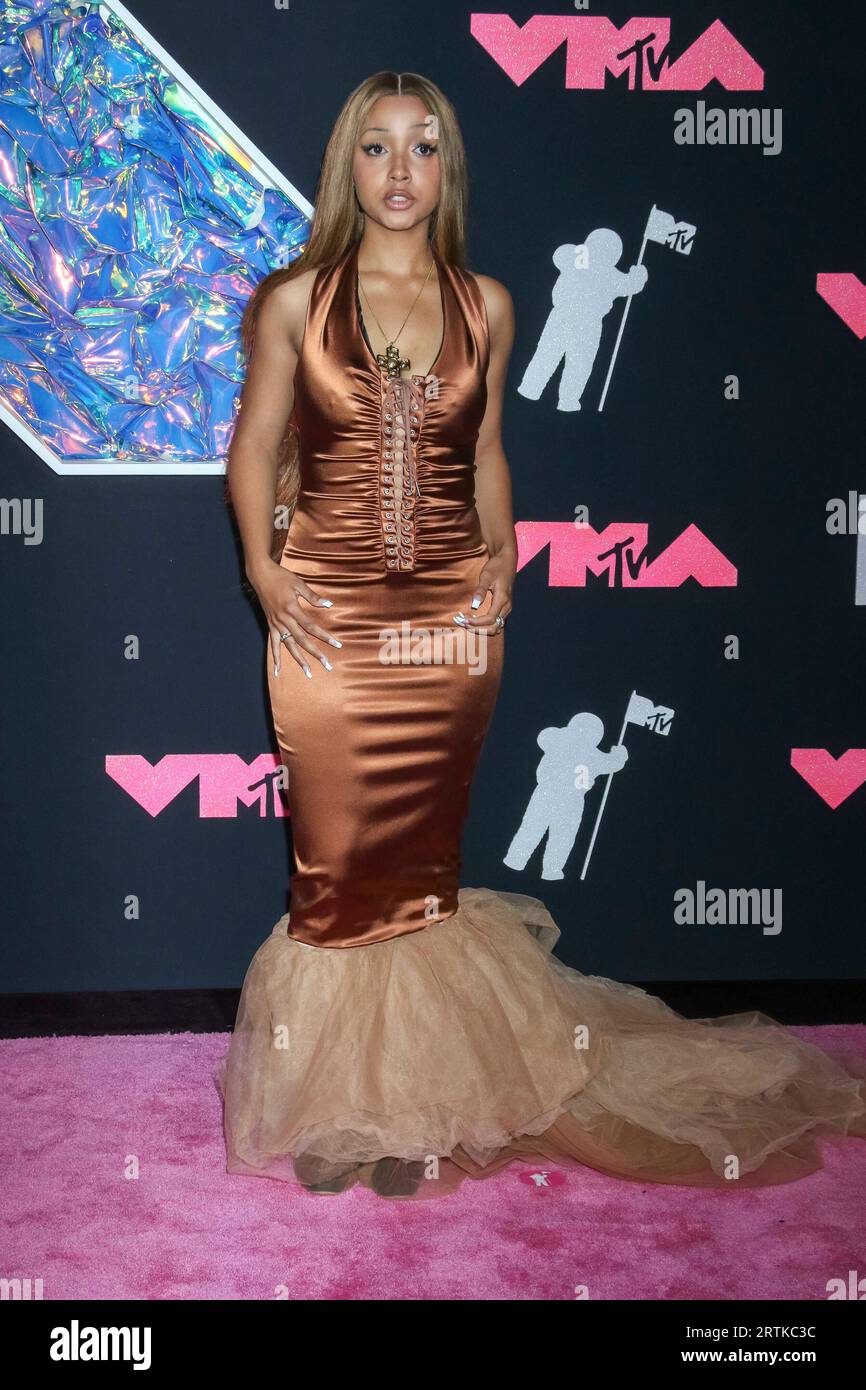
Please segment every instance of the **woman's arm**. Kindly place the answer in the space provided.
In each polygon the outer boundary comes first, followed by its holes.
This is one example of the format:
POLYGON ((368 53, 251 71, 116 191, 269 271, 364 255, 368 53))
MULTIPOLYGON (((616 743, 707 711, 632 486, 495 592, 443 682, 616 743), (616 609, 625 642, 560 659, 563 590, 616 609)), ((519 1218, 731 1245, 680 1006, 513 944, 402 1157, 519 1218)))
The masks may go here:
POLYGON ((296 333, 305 293, 306 274, 279 286, 266 297, 259 312, 255 338, 242 393, 240 410, 228 453, 227 472, 243 545, 246 572, 250 581, 268 567, 274 524, 274 507, 278 454, 294 399, 294 375, 297 362, 296 333))
POLYGON ((294 377, 314 273, 313 269, 283 283, 267 295, 259 311, 254 342, 241 399, 241 407, 228 452, 227 467, 231 496, 243 545, 246 574, 259 599, 268 622, 276 673, 280 672, 281 632, 291 634, 285 645, 308 675, 312 675, 301 648, 313 653, 328 670, 328 662, 310 636, 332 641, 325 629, 316 624, 300 606, 299 597, 315 606, 331 606, 330 601, 318 595, 298 576, 271 559, 278 454, 294 400, 294 377))
POLYGON ((493 635, 501 631, 494 621, 499 613, 504 619, 512 609, 511 596, 517 564, 517 546, 513 519, 510 474, 502 443, 501 426, 506 375, 514 339, 515 322, 512 298, 505 286, 488 276, 478 275, 476 279, 486 303, 490 337, 490 354, 487 376, 487 404, 476 447, 475 498, 482 531, 490 556, 479 576, 479 584, 472 596, 471 610, 479 607, 487 592, 491 592, 491 606, 483 616, 476 613, 466 616, 469 624, 493 635))

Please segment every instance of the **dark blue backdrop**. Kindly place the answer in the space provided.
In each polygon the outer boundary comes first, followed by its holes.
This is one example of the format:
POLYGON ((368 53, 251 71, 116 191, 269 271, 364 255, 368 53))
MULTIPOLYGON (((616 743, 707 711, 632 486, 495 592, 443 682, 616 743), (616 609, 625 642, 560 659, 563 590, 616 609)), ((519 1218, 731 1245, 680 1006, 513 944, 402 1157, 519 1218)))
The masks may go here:
MULTIPOLYGON (((821 6, 754 0, 664 4, 676 56, 720 18, 766 74, 762 91, 639 91, 611 79, 603 90, 566 89, 564 46, 518 86, 470 32, 470 5, 294 0, 286 12, 258 2, 140 0, 133 14, 286 177, 312 201, 323 146, 345 95, 365 76, 384 67, 425 73, 455 102, 467 145, 471 179, 468 267, 503 281, 514 296, 518 324, 503 423, 518 522, 567 521, 585 504, 594 526, 646 522, 652 559, 694 523, 738 570, 735 587, 616 587, 592 575, 585 586, 549 586, 547 550, 518 575, 502 693, 474 792, 462 881, 542 896, 562 929, 561 957, 584 971, 631 979, 859 977, 866 966, 860 879, 866 790, 855 790, 834 810, 791 766, 792 748, 825 748, 835 757, 863 745, 862 608, 854 606, 855 537, 827 534, 827 499, 866 489, 862 459, 863 343, 815 289, 820 273, 865 275, 863 7, 839 0, 821 6), (648 246, 649 285, 632 303, 604 412, 596 410, 624 301, 607 316, 599 356, 580 412, 557 411, 554 381, 537 402, 516 393, 549 311, 554 249, 608 226, 623 238, 622 269, 635 262, 652 204, 698 227, 690 256, 648 246), (628 768, 614 780, 586 880, 579 873, 603 783, 596 783, 563 881, 541 881, 539 853, 520 874, 501 863, 535 782, 538 731, 587 709, 605 721, 604 749, 616 740, 631 689, 677 711, 667 738, 630 727, 628 768), (674 144, 674 111, 698 104, 783 110, 783 151, 674 144), (675 923, 673 894, 702 880, 713 887, 783 889, 783 929, 675 923), (728 635, 740 638, 739 660, 724 659, 728 635), (739 378, 739 400, 725 399, 728 375, 739 378)), ((105 774, 107 754, 234 753, 249 761, 273 748, 264 681, 264 627, 247 594, 219 477, 58 477, 9 428, 2 427, 3 496, 44 499, 44 543, 26 547, 14 533, 1 535, 6 834, 3 838, 5 990, 35 991, 237 985, 254 950, 286 907, 289 822, 240 806, 236 818, 202 818, 195 784, 153 818, 105 774), (140 637, 141 659, 123 659, 125 635, 140 637), (128 894, 140 898, 138 921, 123 914, 128 894)), ((521 2, 507 11, 521 25, 537 11, 521 2)), ((577 17, 573 5, 552 3, 537 12, 577 17)), ((632 10, 597 7, 621 25, 632 10)))

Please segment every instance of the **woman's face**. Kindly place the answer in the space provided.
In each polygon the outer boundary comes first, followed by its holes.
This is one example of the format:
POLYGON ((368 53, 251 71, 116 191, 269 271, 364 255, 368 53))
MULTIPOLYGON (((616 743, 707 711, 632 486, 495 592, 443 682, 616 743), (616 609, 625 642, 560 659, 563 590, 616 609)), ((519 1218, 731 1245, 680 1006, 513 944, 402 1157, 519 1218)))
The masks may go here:
POLYGON ((353 176, 359 202, 366 216, 390 230, 406 230, 430 217, 438 204, 441 181, 437 120, 417 95, 380 97, 370 109, 356 146, 353 158, 353 176))

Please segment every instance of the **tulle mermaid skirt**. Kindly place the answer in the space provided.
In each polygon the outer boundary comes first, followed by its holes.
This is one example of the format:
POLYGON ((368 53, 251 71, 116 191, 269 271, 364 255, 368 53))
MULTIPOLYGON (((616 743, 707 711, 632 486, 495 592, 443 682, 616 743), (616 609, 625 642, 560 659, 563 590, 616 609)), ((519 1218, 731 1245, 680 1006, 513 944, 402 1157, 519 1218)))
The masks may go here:
POLYGON ((223 1098, 228 1172, 280 1179, 310 1190, 316 1182, 343 1175, 344 1186, 367 1185, 378 1159, 404 1159, 421 1178, 404 1196, 414 1200, 450 1193, 465 1179, 482 1179, 517 1161, 570 1168, 584 1166, 621 1179, 731 1189, 791 1182, 823 1166, 817 1140, 866 1135, 866 1064, 855 1058, 836 1060, 759 1011, 690 1021, 641 988, 573 970, 551 953, 560 933, 544 904, 528 895, 460 887, 457 912, 423 929, 355 949, 320 949, 288 935, 290 914, 281 917, 250 963, 228 1052, 215 1074, 223 1098))

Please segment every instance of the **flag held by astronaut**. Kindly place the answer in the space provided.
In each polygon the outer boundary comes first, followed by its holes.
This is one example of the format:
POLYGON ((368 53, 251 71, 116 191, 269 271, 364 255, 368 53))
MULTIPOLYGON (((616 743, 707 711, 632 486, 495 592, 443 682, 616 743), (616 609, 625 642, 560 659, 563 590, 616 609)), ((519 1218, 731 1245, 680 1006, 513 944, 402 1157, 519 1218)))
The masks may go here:
POLYGON ((658 734, 665 735, 669 733, 675 711, 667 707, 655 705, 652 700, 632 692, 626 713, 626 722, 636 724, 658 734))
POLYGON ((645 239, 665 245, 681 254, 690 254, 696 233, 696 226, 677 220, 670 214, 654 206, 647 221, 644 235, 645 239))

